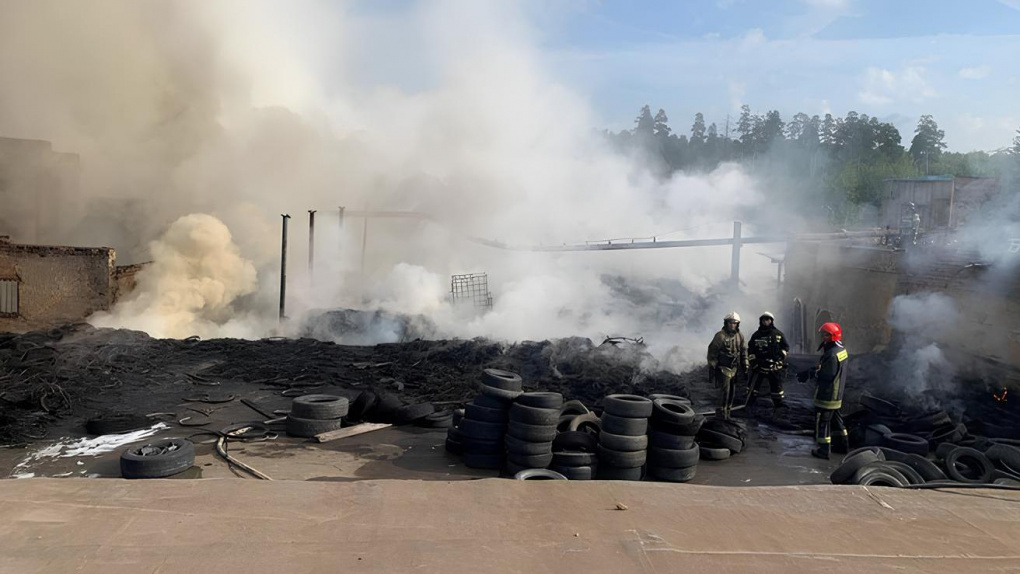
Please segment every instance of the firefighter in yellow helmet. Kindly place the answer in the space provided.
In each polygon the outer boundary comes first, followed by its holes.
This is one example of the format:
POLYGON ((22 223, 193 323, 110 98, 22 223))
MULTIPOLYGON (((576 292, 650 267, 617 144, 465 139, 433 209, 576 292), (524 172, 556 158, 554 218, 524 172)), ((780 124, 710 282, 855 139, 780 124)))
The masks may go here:
POLYGON ((734 379, 739 372, 747 373, 748 367, 747 347, 743 334, 739 331, 740 317, 736 312, 731 312, 724 317, 723 328, 715 335, 708 348, 707 360, 709 368, 711 381, 720 392, 721 402, 719 413, 724 419, 729 419, 734 400, 735 392, 734 379))

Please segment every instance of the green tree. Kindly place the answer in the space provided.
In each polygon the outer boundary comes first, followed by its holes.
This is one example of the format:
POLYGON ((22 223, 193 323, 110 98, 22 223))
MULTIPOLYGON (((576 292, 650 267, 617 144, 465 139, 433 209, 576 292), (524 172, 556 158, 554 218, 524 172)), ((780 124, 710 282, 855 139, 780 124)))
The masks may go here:
POLYGON ((738 139, 746 150, 751 151, 754 141, 754 133, 756 124, 761 122, 759 117, 752 115, 749 105, 741 105, 741 113, 737 125, 737 132, 739 135, 738 139))
POLYGON ((781 118, 780 113, 776 110, 770 110, 766 115, 761 126, 761 132, 762 134, 761 143, 765 148, 776 139, 782 137, 784 129, 784 123, 781 118))
POLYGON ((945 132, 940 129, 931 115, 922 115, 915 130, 915 135, 911 142, 909 153, 918 166, 922 166, 927 174, 930 163, 935 162, 940 158, 942 152, 947 146, 944 140, 945 132))
POLYGON ((635 135, 653 135, 655 122, 651 114, 649 105, 644 105, 640 110, 639 114, 635 120, 635 127, 633 131, 635 135))
POLYGON ((659 109, 653 120, 653 132, 655 136, 667 138, 670 137, 671 129, 668 125, 668 117, 666 113, 663 109, 659 109))
POLYGON ((696 113, 694 122, 691 129, 690 143, 695 146, 704 144, 706 139, 706 128, 704 118, 701 112, 696 113))
POLYGON ((820 121, 819 116, 814 115, 805 122, 797 139, 798 143, 805 147, 812 148, 817 147, 820 141, 820 121))
POLYGON ((822 121, 819 132, 819 139, 821 143, 827 146, 831 146, 835 145, 835 138, 837 123, 831 114, 827 113, 822 121))
POLYGON ((786 138, 794 141, 799 140, 810 121, 810 117, 803 113, 796 113, 786 127, 786 138))

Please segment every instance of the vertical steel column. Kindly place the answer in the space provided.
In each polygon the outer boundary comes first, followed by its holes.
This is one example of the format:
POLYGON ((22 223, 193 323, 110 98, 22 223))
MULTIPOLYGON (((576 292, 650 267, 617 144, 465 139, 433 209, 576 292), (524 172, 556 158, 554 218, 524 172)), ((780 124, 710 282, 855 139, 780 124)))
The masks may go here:
POLYGON ((288 235, 288 221, 290 218, 289 214, 281 214, 282 220, 282 237, 281 260, 281 277, 280 290, 279 313, 279 320, 282 321, 285 317, 286 284, 287 247, 288 235))
POLYGON ((735 289, 739 289, 739 275, 740 261, 741 239, 741 221, 734 221, 733 226, 733 240, 731 258, 731 280, 735 289))
POLYGON ((310 283, 314 278, 314 250, 315 246, 314 239, 314 232, 315 216, 316 210, 308 210, 309 216, 309 236, 308 259, 308 270, 310 283))
POLYGON ((364 274, 365 270, 368 227, 369 220, 367 207, 365 211, 363 230, 363 233, 361 251, 361 273, 364 274))

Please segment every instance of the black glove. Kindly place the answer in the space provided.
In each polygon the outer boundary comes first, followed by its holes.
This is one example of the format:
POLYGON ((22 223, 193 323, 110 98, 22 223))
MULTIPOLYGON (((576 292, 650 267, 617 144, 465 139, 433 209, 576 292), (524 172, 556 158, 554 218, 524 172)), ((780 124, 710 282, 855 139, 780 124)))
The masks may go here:
POLYGON ((797 373, 797 380, 802 383, 807 382, 811 375, 811 370, 805 370, 797 373))

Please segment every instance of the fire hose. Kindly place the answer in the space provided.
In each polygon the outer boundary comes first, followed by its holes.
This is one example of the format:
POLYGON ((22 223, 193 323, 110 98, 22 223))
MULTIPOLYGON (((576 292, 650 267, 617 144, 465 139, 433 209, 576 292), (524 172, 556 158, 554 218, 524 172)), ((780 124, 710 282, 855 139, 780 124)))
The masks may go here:
POLYGON ((216 437, 215 450, 229 465, 233 465, 257 478, 264 480, 273 480, 270 476, 228 454, 227 445, 228 441, 254 442, 274 439, 278 436, 269 430, 265 424, 260 422, 250 422, 231 425, 218 431, 201 431, 190 436, 189 440, 197 436, 206 435, 212 435, 216 437))

